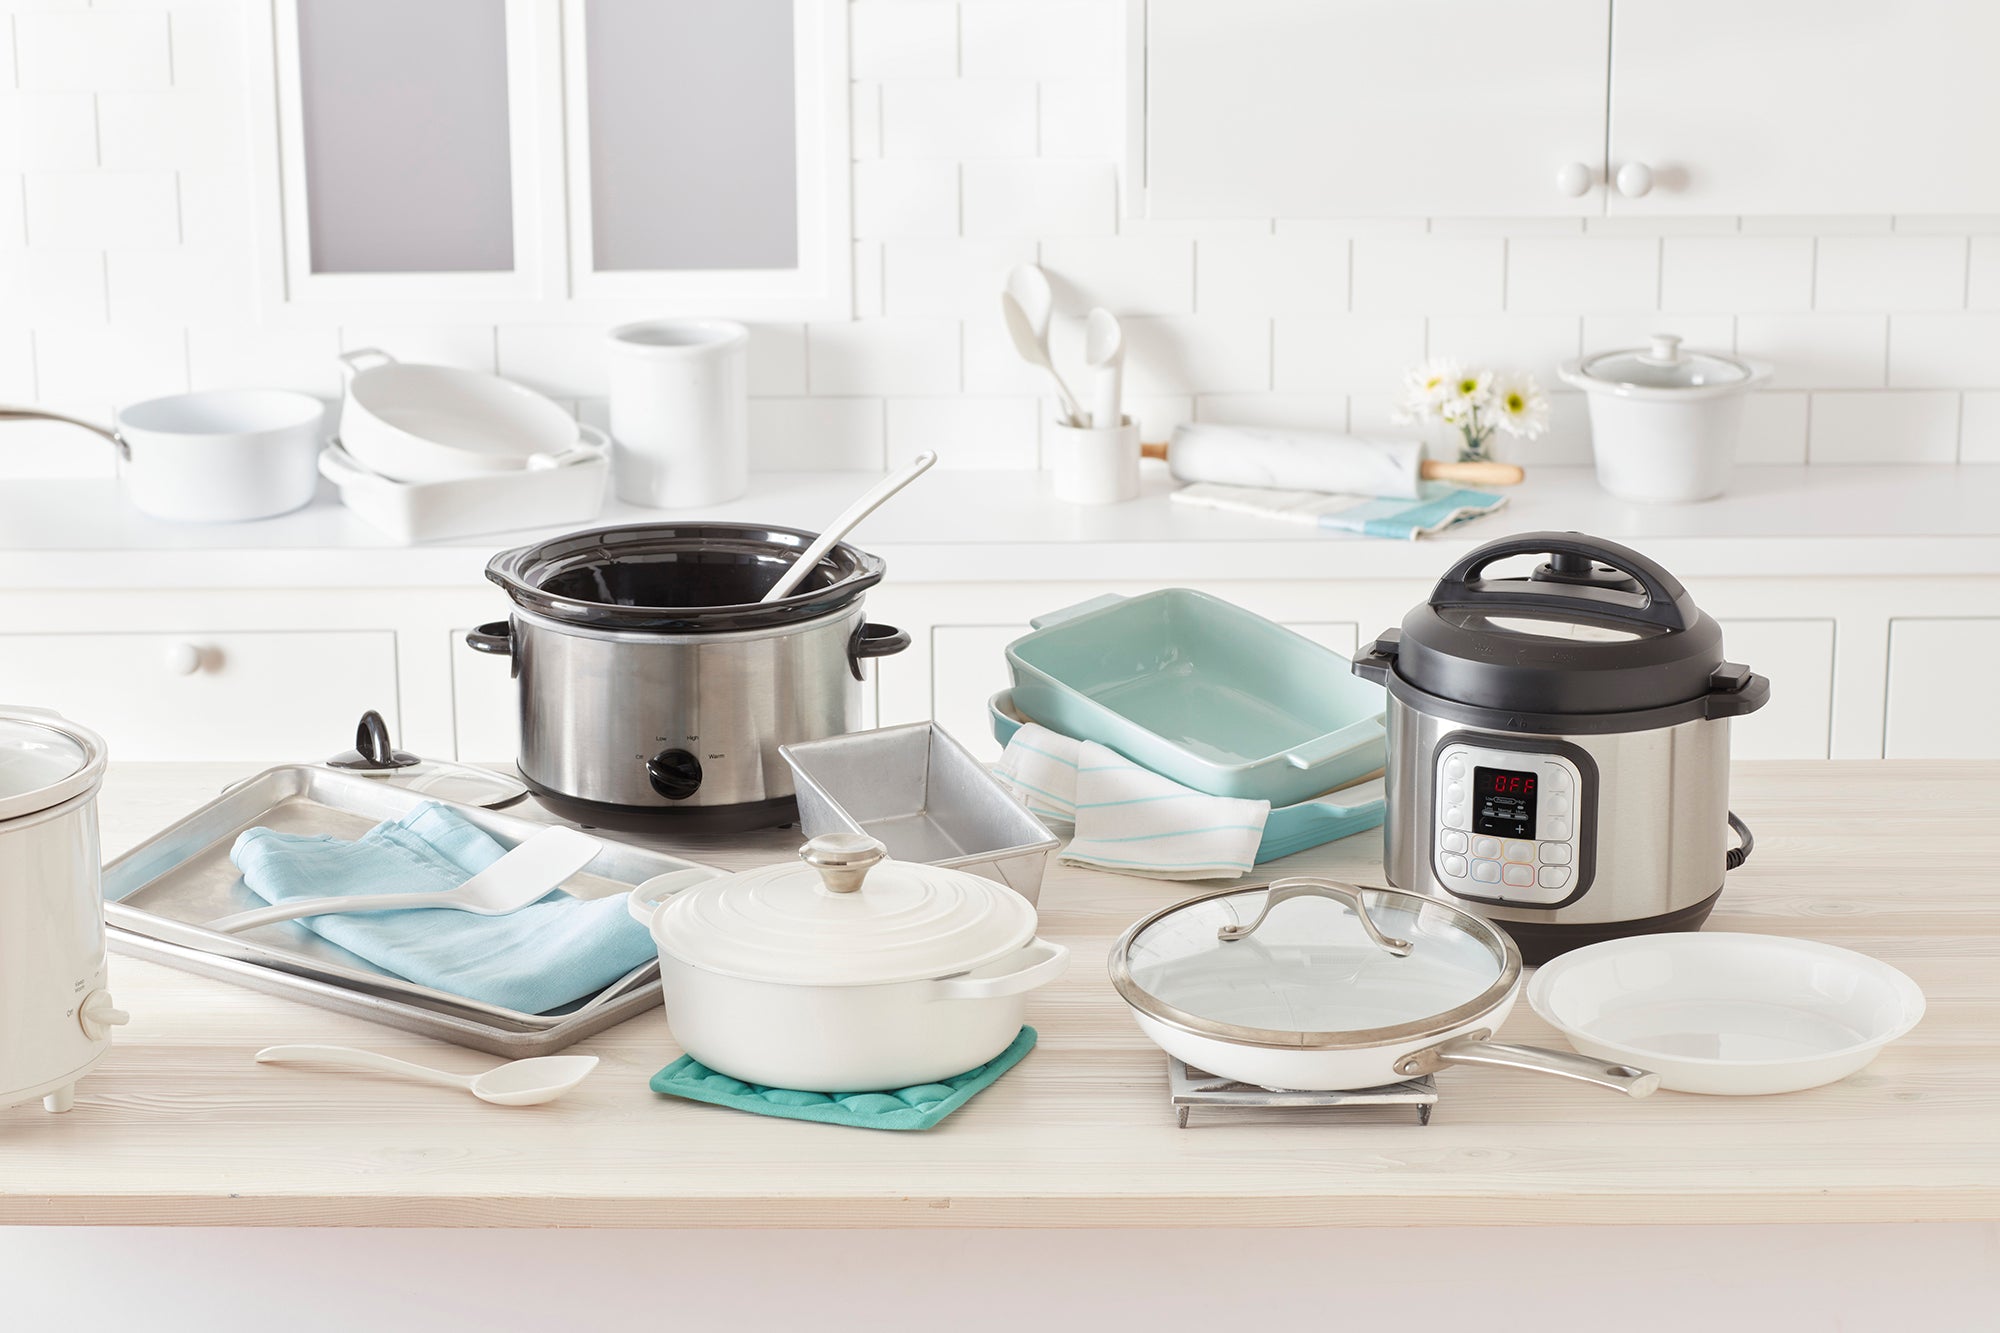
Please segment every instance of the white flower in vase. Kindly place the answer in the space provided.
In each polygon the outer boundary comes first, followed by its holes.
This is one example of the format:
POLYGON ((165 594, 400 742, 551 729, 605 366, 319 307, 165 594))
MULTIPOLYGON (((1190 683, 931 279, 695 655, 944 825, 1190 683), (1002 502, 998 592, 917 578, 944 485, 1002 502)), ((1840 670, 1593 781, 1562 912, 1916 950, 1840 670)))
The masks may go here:
POLYGON ((1521 374, 1512 374, 1496 379, 1492 389, 1494 425, 1505 434, 1518 439, 1534 439, 1543 434, 1549 424, 1550 406, 1547 396, 1532 376, 1521 374))
POLYGON ((1456 362, 1448 360, 1433 360, 1408 372, 1405 376, 1402 393, 1392 419, 1404 423, 1422 423, 1442 419, 1441 407, 1453 384, 1461 378, 1460 369, 1456 362))
POLYGON ((1519 374, 1497 375, 1489 369, 1466 369, 1451 361, 1435 360, 1406 374, 1395 420, 1407 423, 1439 423, 1449 426, 1461 436, 1460 461, 1478 461, 1488 459, 1487 442, 1497 429, 1514 438, 1533 439, 1546 429, 1549 412, 1548 400, 1533 377, 1519 374))

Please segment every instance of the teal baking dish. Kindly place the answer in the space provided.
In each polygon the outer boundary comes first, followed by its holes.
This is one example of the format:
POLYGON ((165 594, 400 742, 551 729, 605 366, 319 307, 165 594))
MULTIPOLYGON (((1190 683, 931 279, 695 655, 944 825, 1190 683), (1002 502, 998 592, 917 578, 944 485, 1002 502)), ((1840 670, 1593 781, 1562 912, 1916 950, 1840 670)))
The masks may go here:
POLYGON ((1098 742, 1179 783, 1210 794, 1292 805, 1346 784, 1384 766, 1384 690, 1352 675, 1345 657, 1211 594, 1173 587, 1133 597, 1104 596, 1031 620, 1035 630, 1006 647, 1015 705, 1026 717, 1072 737, 1098 742))
MULTIPOLYGON (((1271 808, 1254 860, 1259 865, 1381 826, 1385 816, 1384 779, 1378 777, 1292 805, 1271 808)), ((993 737, 1003 748, 1027 720, 1014 705, 1010 691, 1001 691, 989 699, 988 710, 993 737)))

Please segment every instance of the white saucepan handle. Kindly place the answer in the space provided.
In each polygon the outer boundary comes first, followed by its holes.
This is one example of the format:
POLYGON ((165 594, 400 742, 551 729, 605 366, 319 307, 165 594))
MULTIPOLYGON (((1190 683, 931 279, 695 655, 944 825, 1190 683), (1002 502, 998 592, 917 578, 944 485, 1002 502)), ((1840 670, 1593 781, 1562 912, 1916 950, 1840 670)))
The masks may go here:
POLYGON ((1027 964, 1000 975, 976 978, 968 976, 946 978, 936 982, 937 998, 954 1000, 997 998, 1025 993, 1054 981, 1067 972, 1071 951, 1064 945, 1036 938, 1023 948, 1017 959, 1027 964))

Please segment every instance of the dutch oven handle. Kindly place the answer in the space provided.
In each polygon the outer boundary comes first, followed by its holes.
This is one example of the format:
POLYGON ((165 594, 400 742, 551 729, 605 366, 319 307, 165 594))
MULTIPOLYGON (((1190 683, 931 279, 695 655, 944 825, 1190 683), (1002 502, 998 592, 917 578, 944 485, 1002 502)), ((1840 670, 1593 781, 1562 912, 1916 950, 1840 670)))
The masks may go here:
POLYGON ((1698 615, 1687 591, 1673 575, 1646 556, 1620 544, 1574 532, 1543 531, 1518 534, 1479 546, 1450 568, 1438 582, 1429 600, 1432 607, 1469 609, 1484 612, 1587 611, 1594 617, 1659 627, 1671 632, 1686 631, 1698 615), (1488 566, 1505 557, 1545 553, 1557 557, 1555 578, 1485 580, 1480 577, 1488 566), (1599 562, 1629 576, 1639 590, 1635 592, 1591 582, 1565 580, 1559 576, 1585 567, 1571 562, 1599 562))
POLYGON ((909 647, 911 640, 909 633, 894 626, 864 622, 856 627, 848 642, 847 653, 851 672, 856 680, 865 680, 862 664, 864 659, 884 657, 898 653, 909 647))

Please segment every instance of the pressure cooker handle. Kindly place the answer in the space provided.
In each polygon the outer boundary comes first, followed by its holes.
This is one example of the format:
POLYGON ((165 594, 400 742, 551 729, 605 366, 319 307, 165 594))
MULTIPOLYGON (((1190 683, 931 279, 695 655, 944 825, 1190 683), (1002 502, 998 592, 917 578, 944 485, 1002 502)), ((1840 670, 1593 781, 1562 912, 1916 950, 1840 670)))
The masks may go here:
POLYGON ((1697 613, 1686 588, 1670 573, 1645 555, 1620 544, 1578 533, 1543 531, 1518 534, 1481 545, 1457 562, 1439 580, 1429 600, 1432 607, 1517 612, 1588 611, 1592 618, 1623 621, 1683 632, 1694 623, 1697 613), (1484 580, 1481 576, 1489 565, 1509 556, 1547 554, 1557 557, 1559 568, 1565 558, 1602 563, 1629 576, 1642 591, 1635 593, 1589 583, 1522 579, 1484 580))

